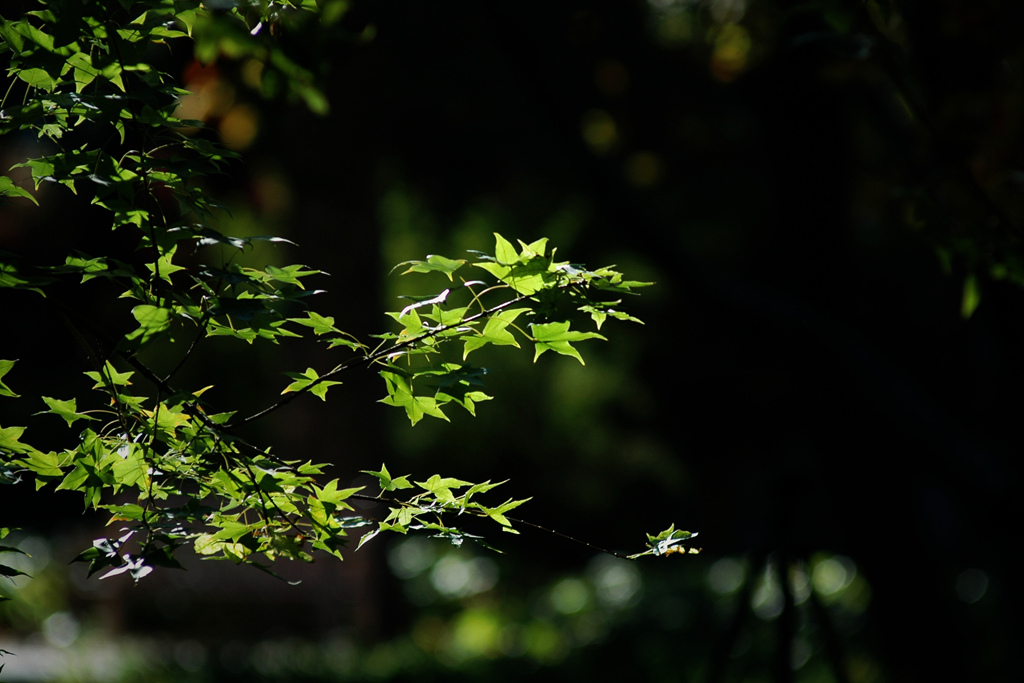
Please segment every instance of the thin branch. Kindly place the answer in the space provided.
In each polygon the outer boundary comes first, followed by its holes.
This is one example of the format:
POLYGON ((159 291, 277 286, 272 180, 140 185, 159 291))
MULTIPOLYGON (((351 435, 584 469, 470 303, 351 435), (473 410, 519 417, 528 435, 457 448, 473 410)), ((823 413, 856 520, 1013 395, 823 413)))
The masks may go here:
MULTIPOLYGON (((533 528, 586 547, 596 551, 622 559, 635 559, 628 555, 600 547, 591 543, 550 528, 524 520, 505 515, 505 518, 511 522, 524 525, 533 528)), ((415 504, 383 496, 373 496, 355 493, 349 496, 349 498, 405 507, 420 507, 415 504)), ((462 508, 457 511, 461 514, 469 514, 481 518, 489 518, 485 512, 472 508, 462 508)))

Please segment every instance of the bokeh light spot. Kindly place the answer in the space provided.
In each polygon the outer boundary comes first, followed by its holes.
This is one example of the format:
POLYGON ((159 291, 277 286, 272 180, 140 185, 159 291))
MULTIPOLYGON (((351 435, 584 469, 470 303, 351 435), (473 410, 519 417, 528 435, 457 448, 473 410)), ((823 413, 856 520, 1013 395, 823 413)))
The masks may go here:
POLYGON ((258 60, 254 59, 248 59, 242 65, 240 71, 242 81, 248 88, 257 89, 261 88, 264 68, 264 64, 258 60))
POLYGON ((746 576, 746 569, 744 563, 734 558, 722 558, 710 566, 708 573, 708 582, 710 587, 714 592, 724 595, 730 594, 741 588, 746 576))
POLYGON ((410 537, 394 545, 387 557, 389 566, 395 576, 401 579, 408 579, 416 576, 430 568, 437 559, 436 544, 431 542, 426 539, 417 537, 410 537))
POLYGON ((556 584, 551 590, 550 599, 555 610, 566 615, 579 612, 585 608, 590 601, 589 591, 585 582, 576 578, 567 578, 556 584))
POLYGON ((811 580, 815 590, 821 595, 826 597, 834 595, 848 586, 856 574, 856 569, 852 562, 839 556, 834 556, 822 560, 816 563, 812 572, 811 580))
POLYGON ((782 612, 784 605, 784 598, 774 566, 769 565, 760 579, 751 599, 751 608, 760 619, 768 621, 777 618, 782 612))
POLYGON ((964 602, 971 604, 978 602, 986 593, 989 585, 989 579, 987 574, 982 570, 975 568, 971 568, 962 572, 956 579, 955 588, 958 597, 964 602))
POLYGON ((628 86, 629 82, 629 74, 625 67, 619 62, 615 60, 610 59, 601 61, 595 70, 594 77, 595 84, 600 91, 606 95, 618 95, 624 92, 628 86))
POLYGON ((628 157, 624 165, 624 174, 627 181, 632 185, 639 188, 648 188, 657 184, 662 177, 663 165, 659 156, 649 151, 638 151, 628 157))
POLYGON ((61 611, 53 614, 46 618, 42 624, 42 634, 46 641, 51 645, 58 648, 66 648, 72 645, 78 638, 80 631, 80 625, 73 615, 68 612, 61 611))
POLYGON ((599 556, 592 561, 588 567, 587 573, 592 583, 599 602, 609 607, 620 608, 627 607, 638 599, 642 583, 639 572, 635 566, 609 556, 599 556))
POLYGON ((743 26, 736 24, 728 24, 721 27, 715 38, 711 62, 711 72, 714 77, 723 82, 731 82, 746 68, 752 43, 749 33, 743 26))
POLYGON ((604 154, 610 151, 618 141, 618 131, 615 121, 607 111, 596 109, 586 111, 582 119, 581 132, 584 140, 596 153, 604 154))
POLYGON ((497 567, 492 560, 479 557, 466 557, 461 554, 452 553, 443 557, 434 565, 430 575, 431 584, 438 593, 447 597, 464 597, 485 591, 494 586, 498 577, 497 567))
POLYGON ((252 106, 242 104, 232 107, 222 118, 219 125, 222 141, 230 149, 238 151, 249 147, 255 138, 259 128, 257 112, 252 106))

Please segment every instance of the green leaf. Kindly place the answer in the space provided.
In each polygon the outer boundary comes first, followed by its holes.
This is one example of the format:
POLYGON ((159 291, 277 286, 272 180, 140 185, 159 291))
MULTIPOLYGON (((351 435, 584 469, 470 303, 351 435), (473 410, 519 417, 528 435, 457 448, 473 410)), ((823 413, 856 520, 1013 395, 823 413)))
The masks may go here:
POLYGON ((113 476, 116 483, 115 490, 120 486, 127 487, 135 486, 140 481, 144 481, 148 470, 148 466, 143 457, 143 453, 141 448, 135 447, 129 449, 123 460, 115 464, 112 469, 113 476))
POLYGON ((38 68, 29 68, 17 70, 17 76, 31 86, 48 91, 52 91, 55 85, 54 79, 46 70, 38 68))
POLYGON ((507 482, 507 480, 500 482, 492 483, 488 481, 478 484, 473 485, 464 495, 459 498, 460 502, 464 507, 469 504, 471 498, 477 493, 482 493, 495 488, 507 482))
MULTIPOLYGON (((17 361, 15 360, 0 360, 0 381, 9 372, 17 361)), ((19 395, 15 393, 1 381, 0 382, 0 396, 14 397, 18 397, 19 395)))
POLYGON ((299 324, 313 328, 314 334, 318 336, 334 332, 340 332, 334 326, 335 318, 324 316, 312 311, 308 311, 307 318, 291 318, 290 321, 299 324))
POLYGON ((323 400, 326 401, 326 393, 330 386, 342 384, 340 381, 326 380, 321 380, 317 372, 313 368, 309 368, 303 373, 295 373, 289 372, 284 374, 289 377, 295 380, 282 391, 282 394, 290 392, 296 392, 303 391, 312 385, 308 391, 323 400))
POLYGON ((214 535, 204 534, 197 537, 193 544, 194 549, 197 554, 204 556, 210 556, 221 555, 236 562, 238 562, 250 554, 248 549, 241 543, 219 539, 214 535))
POLYGON ((495 240, 495 258, 498 263, 504 265, 511 265, 519 262, 519 255, 512 243, 499 234, 494 232, 495 240))
POLYGON ((594 338, 605 340, 606 338, 599 334, 590 332, 569 331, 570 321, 565 321, 540 324, 531 324, 531 329, 535 342, 535 351, 534 362, 546 351, 551 350, 560 354, 576 358, 580 363, 585 365, 583 358, 570 343, 594 338))
MULTIPOLYGON (((44 292, 40 287, 55 281, 50 278, 44 278, 28 275, 21 273, 18 266, 10 262, 0 261, 0 287, 34 291, 45 296, 44 292)), ((6 254, 0 253, 0 257, 6 256, 6 254)))
POLYGON ((118 372, 111 363, 107 360, 103 373, 92 371, 86 371, 84 374, 98 383, 92 388, 106 388, 108 383, 117 386, 124 386, 132 384, 129 379, 133 374, 131 371, 122 373, 118 372))
POLYGON ((385 380, 389 396, 379 401, 385 404, 404 408, 413 426, 427 415, 448 421, 448 417, 442 412, 436 399, 432 397, 414 395, 410 379, 402 374, 390 371, 381 371, 381 375, 385 380))
POLYGON ((159 336, 170 327, 172 314, 171 310, 146 304, 136 306, 132 310, 132 314, 141 326, 124 338, 131 341, 138 340, 138 345, 144 345, 159 336))
POLYGON ((14 196, 27 198, 38 206, 38 202, 34 195, 27 190, 16 185, 10 177, 0 175, 0 196, 14 196))
POLYGON ((546 246, 549 239, 545 237, 535 241, 528 245, 521 240, 517 240, 522 248, 520 260, 524 260, 537 256, 544 257, 546 253, 546 246))
POLYGON ((513 335, 506 328, 511 324, 523 313, 528 312, 529 308, 518 308, 514 309, 503 309, 489 318, 483 330, 476 336, 468 337, 465 343, 463 357, 464 361, 469 353, 488 344, 493 344, 498 346, 509 345, 519 347, 518 343, 513 335))
POLYGON ((322 488, 314 486, 317 498, 322 502, 336 505, 340 504, 347 509, 352 508, 342 502, 365 487, 357 487, 337 490, 338 479, 334 479, 322 488))
POLYGON ((529 500, 529 499, 515 500, 511 499, 498 507, 492 508, 481 507, 481 510, 492 519, 505 527, 511 528, 511 523, 503 514, 525 503, 529 500))
POLYGON ((82 419, 91 420, 97 419, 90 416, 78 413, 75 398, 65 401, 54 399, 43 395, 42 400, 49 406, 50 410, 41 412, 58 415, 63 418, 70 427, 76 420, 82 419))
POLYGON ((443 256, 437 255, 428 255, 426 261, 408 261, 398 264, 396 268, 406 265, 411 266, 401 274, 420 273, 441 272, 448 276, 449 280, 453 280, 453 273, 467 262, 463 259, 449 259, 443 256))
MULTIPOLYGON (((27 467, 41 477, 58 477, 64 475, 59 465, 59 459, 57 454, 53 452, 45 453, 40 452, 33 449, 30 457, 23 461, 27 467)), ((2 446, 2 432, 6 430, 0 430, 0 446, 2 446)))
POLYGON ((450 489, 471 486, 471 482, 464 481, 453 478, 442 478, 436 474, 430 477, 426 482, 414 482, 420 487, 433 494, 439 502, 451 504, 455 503, 455 498, 450 489))
POLYGON ((17 454, 28 454, 39 453, 34 447, 23 443, 19 440, 26 428, 24 427, 10 427, 6 428, 0 428, 0 450, 5 450, 17 454))
POLYGON ((406 475, 396 478, 392 478, 385 465, 383 464, 380 472, 368 471, 361 471, 364 473, 376 477, 379 481, 382 492, 391 491, 398 489, 403 489, 412 488, 413 486, 409 481, 406 475))
POLYGON ((155 263, 145 263, 146 267, 155 275, 157 275, 166 282, 171 283, 170 276, 179 271, 186 270, 185 267, 176 265, 171 262, 174 255, 175 249, 171 249, 160 257, 155 263))
POLYGON ((641 320, 622 311, 610 308, 611 305, 619 305, 620 301, 604 304, 586 305, 579 307, 579 310, 590 314, 595 323, 596 327, 600 330, 605 320, 609 317, 619 320, 635 322, 640 324, 644 324, 641 320))

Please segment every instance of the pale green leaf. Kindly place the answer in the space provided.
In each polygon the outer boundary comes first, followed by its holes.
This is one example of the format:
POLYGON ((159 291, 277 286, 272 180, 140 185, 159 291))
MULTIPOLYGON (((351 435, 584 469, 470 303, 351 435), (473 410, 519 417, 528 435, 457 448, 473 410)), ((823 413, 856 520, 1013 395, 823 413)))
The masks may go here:
POLYGON ((495 247, 495 259, 499 264, 510 265, 517 263, 519 260, 519 256, 513 244, 498 233, 494 233, 496 242, 495 247))

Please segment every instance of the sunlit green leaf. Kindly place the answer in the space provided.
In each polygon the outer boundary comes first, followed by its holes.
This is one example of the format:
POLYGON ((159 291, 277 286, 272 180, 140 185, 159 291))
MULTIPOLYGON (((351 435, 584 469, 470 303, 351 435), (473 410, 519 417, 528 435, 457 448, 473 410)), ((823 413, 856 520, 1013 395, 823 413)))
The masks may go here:
POLYGON ((326 380, 322 380, 314 368, 309 368, 303 373, 295 373, 289 372, 284 374, 295 380, 284 389, 281 393, 295 392, 307 390, 322 400, 326 400, 326 393, 330 386, 341 385, 341 381, 326 380))
POLYGON ((69 426, 79 419, 93 420, 97 418, 86 415, 77 412, 76 398, 65 401, 54 399, 43 395, 42 400, 49 406, 50 410, 43 412, 55 414, 63 418, 69 426))
POLYGON ((535 361, 546 351, 551 350, 557 353, 575 358, 582 364, 585 364, 583 358, 570 343, 590 339, 606 339, 602 335, 590 332, 569 331, 570 322, 566 321, 531 325, 531 332, 535 340, 535 361))
POLYGON ((93 388, 107 387, 108 383, 117 386, 126 386, 131 384, 130 377, 134 374, 130 371, 121 373, 117 371, 111 363, 106 361, 103 373, 92 371, 86 371, 84 374, 92 379, 97 383, 93 388))
POLYGON ((10 177, 4 175, 0 175, 0 196, 13 196, 27 198, 38 206, 38 201, 32 193, 25 189, 16 185, 10 177))
POLYGON ((522 314, 528 312, 528 308, 504 309, 489 318, 483 329, 477 335, 467 337, 464 345, 463 360, 472 351, 488 344, 493 344, 499 346, 508 345, 520 347, 513 334, 506 329, 510 325, 522 314))
POLYGON ((425 261, 407 261, 400 264, 397 267, 408 265, 411 266, 402 274, 418 273, 441 272, 448 276, 449 280, 453 280, 453 273, 467 262, 463 259, 449 259, 445 257, 437 255, 429 255, 425 261))
POLYGON ((125 336, 127 340, 138 341, 139 345, 144 345, 161 335, 171 327, 172 311, 166 308, 159 307, 146 304, 136 306, 132 310, 132 314, 140 325, 136 330, 125 336))
POLYGON ((379 482, 382 491, 392 491, 398 489, 406 489, 414 487, 408 480, 407 475, 395 478, 392 478, 385 465, 382 463, 382 469, 378 472, 364 470, 363 473, 368 474, 377 478, 379 482))
POLYGON ((5 375, 11 370, 17 361, 13 360, 0 360, 0 396, 13 397, 18 397, 19 395, 13 392, 2 380, 5 375))

